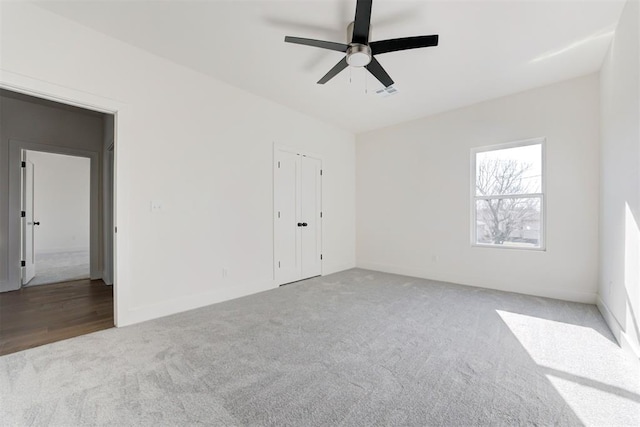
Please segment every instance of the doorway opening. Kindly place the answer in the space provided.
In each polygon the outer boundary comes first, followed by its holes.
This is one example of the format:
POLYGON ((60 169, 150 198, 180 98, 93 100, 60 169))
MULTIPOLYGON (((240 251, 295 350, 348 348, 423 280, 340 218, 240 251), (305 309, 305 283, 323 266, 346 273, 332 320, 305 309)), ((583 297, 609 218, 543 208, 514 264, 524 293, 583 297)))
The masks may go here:
POLYGON ((0 355, 6 354, 115 326, 114 283, 115 232, 114 221, 115 194, 114 115, 83 108, 0 88, 0 157, 8 160, 0 165, 0 173, 9 177, 7 184, 8 191, 0 193, 0 202, 6 215, 0 214, 0 233, 7 243, 0 248, 0 355))
POLYGON ((78 280, 90 279, 90 158, 28 150, 22 150, 22 203, 24 215, 22 219, 22 245, 24 265, 22 277, 22 286, 34 286, 78 280))

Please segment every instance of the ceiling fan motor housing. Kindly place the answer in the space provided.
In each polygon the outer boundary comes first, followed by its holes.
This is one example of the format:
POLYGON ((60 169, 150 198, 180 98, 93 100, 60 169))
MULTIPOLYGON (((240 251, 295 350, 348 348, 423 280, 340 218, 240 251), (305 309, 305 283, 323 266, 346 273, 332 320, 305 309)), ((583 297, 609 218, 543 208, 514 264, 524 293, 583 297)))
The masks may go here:
POLYGON ((368 45, 353 43, 349 45, 346 54, 346 60, 349 65, 355 67, 362 67, 367 65, 371 62, 372 56, 371 49, 368 45))

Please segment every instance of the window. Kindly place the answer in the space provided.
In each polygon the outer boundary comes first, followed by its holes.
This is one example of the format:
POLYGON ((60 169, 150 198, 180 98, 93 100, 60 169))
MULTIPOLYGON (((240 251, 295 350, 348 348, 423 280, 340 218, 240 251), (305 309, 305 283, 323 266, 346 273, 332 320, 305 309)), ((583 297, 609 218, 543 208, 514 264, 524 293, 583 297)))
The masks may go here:
POLYGON ((476 149, 472 153, 472 244, 478 246, 509 248, 544 249, 544 138, 530 140, 476 149))

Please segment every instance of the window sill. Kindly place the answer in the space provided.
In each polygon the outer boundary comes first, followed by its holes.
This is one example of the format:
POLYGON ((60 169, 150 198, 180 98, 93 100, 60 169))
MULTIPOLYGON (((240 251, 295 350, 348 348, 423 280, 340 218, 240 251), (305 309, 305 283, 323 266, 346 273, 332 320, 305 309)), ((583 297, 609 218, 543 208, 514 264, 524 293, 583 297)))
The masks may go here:
POLYGON ((482 248, 497 249, 518 250, 523 251, 546 252, 546 247, 542 246, 543 247, 527 247, 509 246, 490 244, 484 244, 472 243, 471 246, 473 248, 482 248))

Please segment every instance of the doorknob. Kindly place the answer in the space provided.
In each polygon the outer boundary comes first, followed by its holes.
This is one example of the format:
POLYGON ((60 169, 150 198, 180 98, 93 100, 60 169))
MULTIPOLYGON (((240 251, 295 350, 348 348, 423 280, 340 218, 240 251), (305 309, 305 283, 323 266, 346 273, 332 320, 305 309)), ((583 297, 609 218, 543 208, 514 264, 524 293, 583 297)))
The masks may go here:
POLYGON ((305 227, 308 225, 305 221, 303 224, 302 222, 302 226, 305 227))
POLYGON ((298 222, 297 225, 299 227, 303 226, 303 223, 298 222))
POLYGON ((40 222, 33 222, 33 225, 40 225, 40 222))

